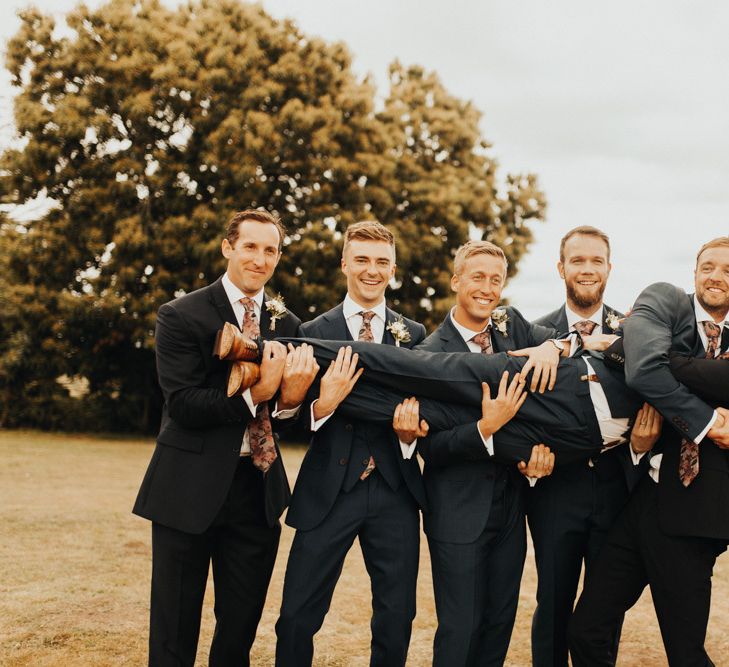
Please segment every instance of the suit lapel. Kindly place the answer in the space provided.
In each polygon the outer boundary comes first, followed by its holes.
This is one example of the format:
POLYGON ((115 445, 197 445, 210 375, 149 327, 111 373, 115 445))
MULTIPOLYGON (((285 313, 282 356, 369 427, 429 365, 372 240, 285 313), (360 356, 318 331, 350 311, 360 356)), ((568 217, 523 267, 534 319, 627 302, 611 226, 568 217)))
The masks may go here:
POLYGON ((341 340, 352 341, 353 339, 349 331, 343 312, 343 304, 341 303, 324 315, 327 325, 327 338, 331 340, 341 340))
POLYGON ((492 326, 491 335, 491 339, 493 350, 496 352, 504 352, 517 349, 515 338, 514 324, 512 319, 510 317, 506 324, 506 336, 497 330, 496 326, 492 326))
POLYGON ((261 337, 266 340, 269 340, 275 338, 276 332, 270 330, 271 317, 266 307, 266 304, 271 297, 264 291, 263 299, 259 323, 261 337))
POLYGON ((239 326, 238 322, 222 283, 221 277, 210 286, 210 299, 223 321, 232 323, 237 327, 239 326))
POLYGON ((467 344, 452 322, 451 316, 449 313, 446 318, 439 328, 439 334, 443 351, 448 352, 471 352, 467 344))
POLYGON ((720 349, 721 354, 726 353, 729 348, 729 326, 725 326, 722 332, 722 337, 720 349))
POLYGON ((398 319, 399 315, 390 309, 386 307, 386 315, 385 328, 382 340, 382 344, 390 345, 394 346, 396 342, 391 332, 388 328, 390 324, 398 319))

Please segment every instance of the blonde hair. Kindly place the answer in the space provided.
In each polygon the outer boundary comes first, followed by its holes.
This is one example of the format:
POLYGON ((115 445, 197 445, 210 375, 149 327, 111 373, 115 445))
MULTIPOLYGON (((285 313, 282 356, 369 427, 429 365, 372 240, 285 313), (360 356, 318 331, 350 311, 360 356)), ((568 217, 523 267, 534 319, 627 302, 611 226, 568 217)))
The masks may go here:
POLYGON ((393 235, 385 226, 378 222, 373 220, 355 222, 347 228, 344 235, 344 243, 342 252, 345 253, 349 244, 352 240, 375 241, 382 241, 386 242, 391 246, 394 260, 395 256, 395 239, 393 235))
POLYGON ((705 250, 716 247, 725 247, 729 248, 729 236, 724 236, 722 237, 718 237, 706 243, 702 246, 698 252, 696 259, 697 266, 701 255, 705 250))
POLYGON ((500 258, 504 263, 504 273, 506 274, 508 267, 508 261, 505 254, 501 248, 491 242, 482 240, 469 241, 458 248, 454 258, 454 274, 459 276, 467 259, 477 255, 488 255, 500 258))

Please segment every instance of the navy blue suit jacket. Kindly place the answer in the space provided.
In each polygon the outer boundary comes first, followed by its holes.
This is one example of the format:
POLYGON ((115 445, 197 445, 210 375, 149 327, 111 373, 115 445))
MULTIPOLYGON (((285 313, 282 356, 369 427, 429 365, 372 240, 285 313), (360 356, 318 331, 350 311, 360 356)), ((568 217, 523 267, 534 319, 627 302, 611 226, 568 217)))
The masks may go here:
MULTIPOLYGON (((490 511, 497 465, 489 455, 475 421, 448 430, 430 434, 418 442, 417 448, 425 462, 423 477, 428 498, 428 511, 424 513, 424 528, 427 535, 435 540, 465 544, 473 542, 484 530, 490 511)), ((507 307, 507 336, 494 330, 491 336, 494 352, 501 352, 534 346, 556 336, 556 330, 531 324, 515 309, 507 307)), ((472 353, 454 325, 449 314, 441 324, 417 349, 435 352, 459 352, 472 353)), ((521 477, 514 467, 514 474, 521 477)))
MULTIPOLYGON (((357 420, 341 410, 337 410, 318 431, 314 433, 297 478, 286 520, 287 524, 301 530, 308 530, 318 525, 330 511, 342 487, 350 460, 353 439, 360 422, 367 422, 367 414, 363 411, 357 420)), ((302 326, 302 336, 327 340, 352 341, 343 313, 343 304, 339 305, 302 326)), ((424 507, 427 502, 416 457, 406 461, 402 456, 396 435, 389 427, 387 431, 388 444, 396 455, 400 473, 404 482, 420 507, 424 507)), ((403 318, 412 339, 407 343, 402 343, 403 347, 412 347, 424 339, 426 331, 423 325, 412 320, 403 318)), ((395 339, 386 328, 381 345, 395 345, 395 339)), ((386 313, 387 325, 398 319, 399 315, 388 308, 386 313)), ((302 407, 301 419, 310 420, 309 400, 302 407)))

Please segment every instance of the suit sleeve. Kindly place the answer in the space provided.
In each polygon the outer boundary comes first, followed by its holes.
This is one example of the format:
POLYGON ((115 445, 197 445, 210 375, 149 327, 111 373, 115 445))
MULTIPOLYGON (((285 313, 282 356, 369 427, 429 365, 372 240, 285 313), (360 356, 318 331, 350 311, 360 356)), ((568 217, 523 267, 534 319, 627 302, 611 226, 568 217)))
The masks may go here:
POLYGON ((671 373, 669 358, 673 340, 674 319, 680 310, 679 298, 683 294, 672 286, 657 284, 649 287, 639 296, 633 310, 624 323, 625 380, 629 387, 640 394, 663 415, 665 419, 687 437, 696 438, 702 433, 713 418, 714 412, 710 406, 694 394, 671 373))
POLYGON ((430 466, 441 467, 457 462, 485 460, 491 458, 480 434, 476 420, 469 423, 460 425, 450 429, 433 433, 418 441, 418 450, 421 456, 430 466))
POLYGON ((671 353, 670 358, 670 368, 675 378, 690 389, 698 396, 704 400, 719 407, 729 408, 729 360, 697 358, 671 353))
POLYGON ((182 315, 171 304, 165 304, 159 309, 156 330, 156 360, 159 383, 171 418, 180 425, 190 428, 202 428, 236 422, 248 423, 252 416, 244 400, 239 395, 229 398, 222 389, 205 386, 206 370, 199 339, 193 335, 182 315))

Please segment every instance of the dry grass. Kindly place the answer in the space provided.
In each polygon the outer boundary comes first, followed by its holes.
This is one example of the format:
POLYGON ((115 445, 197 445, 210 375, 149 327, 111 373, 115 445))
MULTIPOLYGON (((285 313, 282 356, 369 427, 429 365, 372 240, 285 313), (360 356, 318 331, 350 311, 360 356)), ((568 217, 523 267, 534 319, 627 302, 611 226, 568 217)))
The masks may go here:
MULTIPOLYGON (((151 559, 149 524, 129 512, 152 449, 150 441, 105 439, 77 436, 62 436, 25 432, 0 432, 0 526, 0 664, 9 666, 146 665, 148 594, 151 559)), ((315 666, 368 665, 370 599, 367 579, 359 550, 355 548, 349 556, 326 623, 317 637, 315 666)), ((627 666, 665 665, 660 635, 647 593, 626 619, 619 665, 627 666)), ((408 665, 429 665, 435 622, 427 547, 423 539, 417 611, 408 665)), ((721 557, 714 576, 714 600, 707 644, 717 665, 729 665, 729 638, 725 633, 729 610, 729 560, 721 557)), ((280 552, 252 660, 255 665, 272 665, 275 635, 273 629, 279 606, 286 558, 293 532, 285 527, 280 552)), ((507 665, 529 665, 529 627, 534 604, 535 576, 531 553, 524 574, 519 612, 507 665)), ((198 664, 205 665, 213 624, 211 590, 205 605, 198 664)), ((302 457, 302 450, 290 448, 283 453, 293 482, 302 457)))

